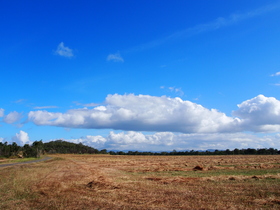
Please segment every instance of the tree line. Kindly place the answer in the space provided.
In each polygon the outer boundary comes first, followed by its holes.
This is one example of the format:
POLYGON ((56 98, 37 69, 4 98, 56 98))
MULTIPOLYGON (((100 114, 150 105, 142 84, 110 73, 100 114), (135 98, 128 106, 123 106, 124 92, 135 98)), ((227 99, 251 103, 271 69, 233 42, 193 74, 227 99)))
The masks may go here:
POLYGON ((226 149, 228 150, 217 150, 209 151, 211 150, 201 151, 190 150, 184 151, 178 151, 174 150, 170 152, 162 151, 164 152, 148 152, 130 151, 126 152, 120 151, 110 151, 109 154, 114 155, 275 155, 280 154, 280 150, 279 150, 272 148, 268 148, 255 149, 251 148, 243 149, 237 149, 237 148, 233 150, 226 149))
POLYGON ((40 141, 36 141, 31 144, 32 145, 26 144, 23 146, 19 146, 14 141, 11 145, 6 142, 2 143, 1 141, 0 144, 0 157, 7 157, 5 158, 13 157, 17 157, 21 158, 26 157, 34 157, 39 158, 41 155, 46 154, 56 154, 54 153, 67 154, 71 153, 74 154, 92 154, 107 153, 107 151, 102 150, 100 151, 96 149, 82 144, 83 143, 78 143, 78 144, 60 140, 53 141, 45 143, 43 143, 41 139, 40 141))
POLYGON ((13 144, 9 144, 6 142, 2 143, 1 141, 0 143, 0 157, 7 157, 5 158, 14 157, 21 157, 19 158, 28 157, 34 157, 38 158, 44 153, 43 146, 44 145, 42 141, 34 141, 32 145, 26 144, 24 146, 20 146, 16 144, 16 142, 11 143, 13 144))
POLYGON ((126 151, 128 152, 120 151, 109 151, 109 153, 106 149, 100 150, 100 151, 92 147, 84 145, 81 143, 75 143, 59 140, 43 143, 42 140, 33 142, 31 145, 27 144, 20 146, 15 143, 9 144, 5 141, 4 143, 0 142, 0 157, 7 157, 5 158, 14 157, 21 157, 19 158, 28 157, 34 157, 38 158, 44 154, 57 154, 55 153, 64 154, 99 154, 122 155, 275 155, 280 154, 280 150, 272 148, 265 148, 257 149, 249 148, 245 149, 223 150, 215 150, 197 151, 193 150, 179 151, 174 150, 170 152, 154 152, 132 151, 126 151))

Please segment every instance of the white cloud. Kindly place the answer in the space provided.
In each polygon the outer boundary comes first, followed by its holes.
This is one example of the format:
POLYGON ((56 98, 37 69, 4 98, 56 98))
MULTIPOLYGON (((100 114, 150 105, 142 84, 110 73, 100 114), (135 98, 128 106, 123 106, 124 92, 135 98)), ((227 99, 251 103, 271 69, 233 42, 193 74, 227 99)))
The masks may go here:
POLYGON ((93 147, 99 149, 105 148, 109 150, 127 150, 150 151, 170 151, 174 149, 179 150, 192 150, 190 149, 199 150, 213 149, 256 148, 268 148, 272 147, 276 148, 280 148, 280 134, 261 136, 257 136, 246 133, 223 133, 201 134, 177 134, 170 132, 159 132, 151 134, 144 134, 140 132, 131 131, 125 132, 115 132, 111 131, 108 136, 104 137, 100 136, 88 136, 77 139, 68 139, 67 141, 78 143, 82 143, 93 147))
POLYGON ((59 55, 65 57, 69 57, 69 58, 74 56, 73 54, 73 50, 68 47, 64 46, 64 44, 62 41, 58 46, 56 51, 55 52, 56 55, 59 55))
POLYGON ((170 98, 165 96, 159 97, 144 95, 139 95, 137 96, 132 94, 126 95, 108 95, 106 99, 106 106, 99 106, 92 109, 72 109, 65 113, 58 113, 43 111, 32 111, 28 113, 29 120, 38 125, 47 125, 74 128, 87 128, 91 129, 106 128, 120 130, 149 131, 167 131, 187 133, 218 132, 231 132, 237 129, 236 125, 239 123, 239 119, 226 116, 225 114, 213 109, 209 110, 198 104, 188 101, 184 101, 179 98, 170 98))
POLYGON ((3 117, 4 115, 4 109, 2 108, 0 108, 0 117, 3 117))
POLYGON ((65 141, 69 141, 75 143, 82 143, 86 145, 93 146, 95 148, 103 148, 104 145, 107 140, 105 140, 107 139, 101 136, 100 135, 96 136, 87 135, 86 137, 82 137, 77 139, 69 139, 65 141))
POLYGON ((273 131, 271 132, 276 132, 280 131, 280 101, 273 97, 266 97, 263 95, 258 95, 258 96, 251 99, 245 101, 238 105, 239 109, 239 110, 233 112, 234 115, 244 119, 242 123, 242 126, 248 130, 261 132, 262 131, 266 132, 273 131))
POLYGON ((22 145, 26 144, 30 144, 31 142, 29 139, 28 133, 25 132, 21 130, 19 133, 15 133, 17 134, 13 137, 13 141, 15 141, 20 144, 22 145))
POLYGON ((107 61, 122 62, 124 62, 124 60, 121 56, 120 53, 116 53, 114 54, 109 54, 107 57, 107 61))
POLYGON ((273 76, 279 76, 280 74, 280 72, 275 72, 277 73, 270 75, 273 76))
MULTIPOLYGON (((231 133, 244 131, 263 132, 280 132, 280 101, 272 97, 267 97, 260 95, 252 99, 247 100, 238 105, 239 109, 233 112, 233 117, 226 116, 225 114, 214 109, 208 109, 198 104, 188 101, 184 101, 178 97, 172 98, 164 96, 160 97, 145 95, 136 95, 132 94, 126 95, 108 95, 106 99, 106 106, 100 106, 90 109, 86 108, 69 110, 65 113, 42 111, 31 111, 28 115, 28 119, 38 125, 46 125, 63 127, 68 128, 107 129, 134 131, 174 132, 189 133, 207 133, 226 132, 231 133)), ((12 113, 10 122, 14 121, 13 115, 12 113)), ((14 113, 16 120, 19 113, 14 113)))
POLYGON ((22 118, 22 114, 15 111, 11 112, 7 115, 5 116, 4 117, 3 121, 9 124, 10 124, 14 123, 18 121, 22 118))
POLYGON ((0 142, 3 142, 4 140, 4 138, 0 137, 0 142))

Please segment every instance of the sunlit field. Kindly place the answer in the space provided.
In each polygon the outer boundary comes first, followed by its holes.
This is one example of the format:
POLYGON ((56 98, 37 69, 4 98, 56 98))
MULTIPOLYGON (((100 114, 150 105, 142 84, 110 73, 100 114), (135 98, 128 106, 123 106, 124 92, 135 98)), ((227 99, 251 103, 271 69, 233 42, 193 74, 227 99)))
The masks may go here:
POLYGON ((44 162, 0 168, 0 209, 280 209, 280 155, 268 156, 152 156, 121 156, 99 155, 52 155, 53 159, 44 162))

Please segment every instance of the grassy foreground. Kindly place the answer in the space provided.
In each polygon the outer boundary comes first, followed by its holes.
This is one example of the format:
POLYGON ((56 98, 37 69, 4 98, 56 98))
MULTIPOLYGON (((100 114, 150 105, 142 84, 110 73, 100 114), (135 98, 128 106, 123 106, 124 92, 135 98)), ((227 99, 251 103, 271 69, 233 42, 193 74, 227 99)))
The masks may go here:
POLYGON ((99 155, 55 155, 53 159, 44 162, 0 168, 0 209, 133 209, 243 209, 280 209, 280 156, 175 156, 121 156, 99 155))

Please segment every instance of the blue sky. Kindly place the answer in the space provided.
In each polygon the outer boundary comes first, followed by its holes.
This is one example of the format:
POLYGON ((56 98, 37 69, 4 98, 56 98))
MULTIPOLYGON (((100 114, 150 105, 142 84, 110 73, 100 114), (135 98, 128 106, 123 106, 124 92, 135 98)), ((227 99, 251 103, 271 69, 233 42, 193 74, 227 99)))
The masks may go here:
POLYGON ((1 30, 0 39, 1 98, 0 103, 0 141, 16 142, 22 145, 37 140, 49 141, 59 139, 75 142, 81 142, 99 149, 120 150, 148 150, 159 151, 163 150, 256 148, 271 147, 280 149, 280 26, 280 0, 274 0, 213 0, 185 1, 181 0, 101 1, 51 1, 17 1, 0 1, 1 30))

